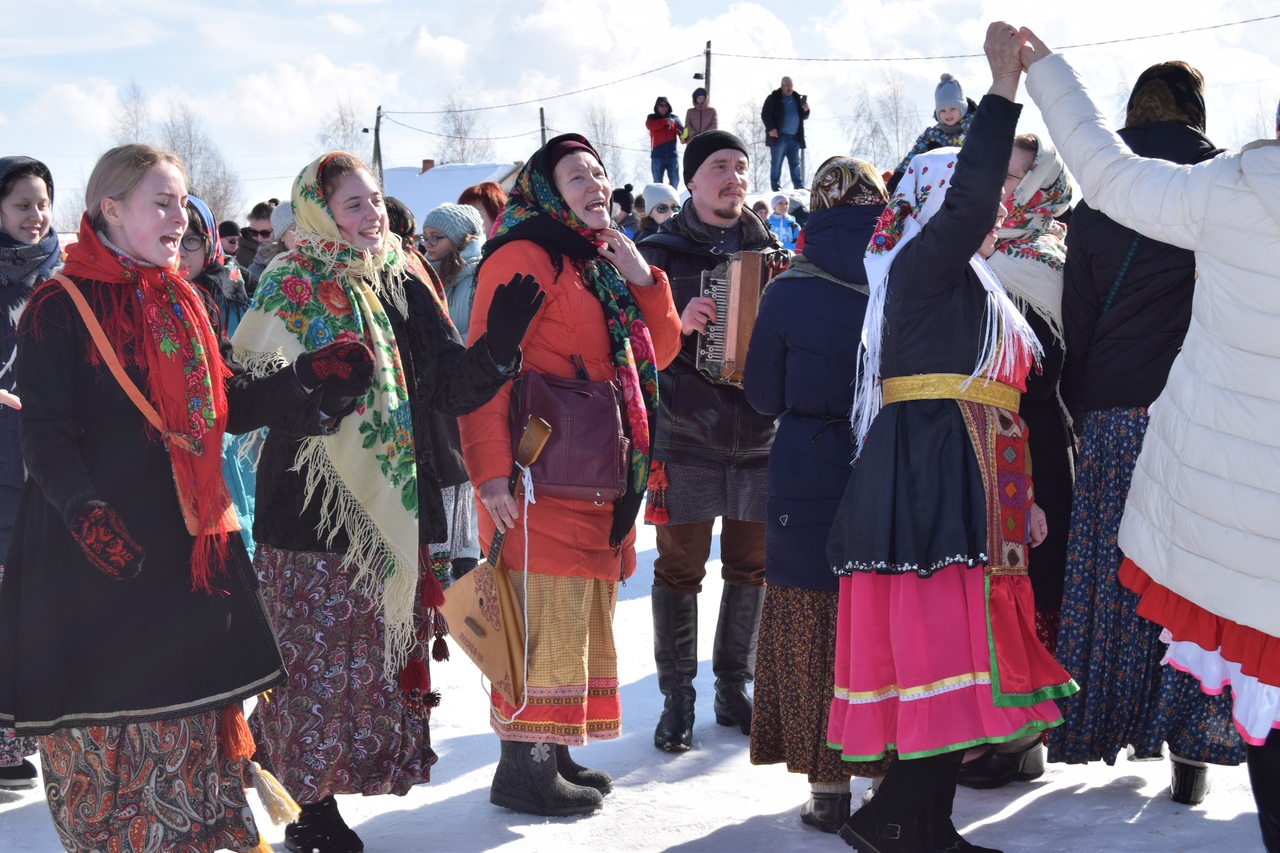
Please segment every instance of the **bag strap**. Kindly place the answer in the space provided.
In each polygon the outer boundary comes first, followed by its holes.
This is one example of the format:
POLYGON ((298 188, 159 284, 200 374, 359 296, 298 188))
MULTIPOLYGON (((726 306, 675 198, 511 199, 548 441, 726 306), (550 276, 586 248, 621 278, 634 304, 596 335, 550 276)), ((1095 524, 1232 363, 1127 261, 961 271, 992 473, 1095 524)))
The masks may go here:
POLYGON ((1139 243, 1142 238, 1142 234, 1137 234, 1131 244, 1108 295, 1103 307, 1102 312, 1104 314, 1109 310, 1127 273, 1129 267, 1139 243))
POLYGON ((158 413, 126 373, 106 335, 82 293, 74 282, 62 274, 57 274, 51 277, 62 285, 75 305, 90 335, 114 377, 130 399, 157 431, 168 439, 169 435, 158 413))

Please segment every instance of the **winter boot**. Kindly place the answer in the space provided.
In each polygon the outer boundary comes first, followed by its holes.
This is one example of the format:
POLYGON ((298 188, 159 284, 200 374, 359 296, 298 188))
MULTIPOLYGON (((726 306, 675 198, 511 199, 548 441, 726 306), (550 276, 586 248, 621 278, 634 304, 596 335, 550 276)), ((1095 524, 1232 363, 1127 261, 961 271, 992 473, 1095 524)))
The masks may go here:
POLYGON ((555 745, 557 769, 562 778, 571 784, 593 788, 603 795, 609 794, 613 788, 613 779, 606 771, 589 769, 575 763, 570 755, 568 745, 555 745))
POLYGON ((286 825, 284 847, 292 853, 362 853, 364 846, 358 835, 346 825, 340 814, 334 797, 331 795, 318 802, 301 806, 301 812, 297 820, 286 825))
POLYGON ((943 765, 942 775, 929 798, 925 820, 925 833, 930 853, 1002 853, 997 849, 973 845, 962 837, 955 827, 952 817, 958 777, 961 773, 964 750, 938 755, 937 760, 945 759, 949 762, 943 765))
POLYGON ((1260 827, 1265 848, 1268 853, 1280 853, 1280 730, 1273 729, 1268 736, 1264 746, 1247 745, 1247 763, 1253 795, 1256 803, 1260 827))
POLYGON ((1173 801, 1186 805, 1193 806, 1201 804, 1206 797, 1209 790, 1207 763, 1183 758, 1171 753, 1171 777, 1170 794, 1173 801))
POLYGON ((959 771, 958 784, 975 789, 991 789, 1001 787, 1012 781, 1029 781, 1041 777, 1045 771, 1045 750, 1039 733, 1004 744, 993 745, 981 758, 964 765, 959 771))
POLYGON ((30 760, 22 759, 18 764, 0 767, 0 787, 11 790, 35 788, 38 784, 37 768, 30 760))
POLYGON ((801 809, 800 814, 802 822, 828 833, 836 833, 849 818, 851 810, 851 793, 847 782, 842 785, 812 784, 810 798, 801 809))
POLYGON ((667 751, 687 751, 691 746, 695 697, 693 682, 698 669, 697 636, 698 611, 696 594, 677 593, 655 584, 651 592, 654 632, 654 653, 660 690, 665 698, 663 710, 654 733, 654 747, 667 751))
POLYGON ((603 803, 603 795, 593 788, 570 783, 559 775, 554 744, 501 740, 501 755, 491 787, 490 803, 522 813, 544 816, 567 816, 588 814, 600 809, 603 803))
POLYGON ((712 659, 713 671, 716 675, 714 708, 717 724, 738 727, 744 735, 749 735, 752 715, 752 700, 745 685, 753 680, 759 627, 765 588, 724 583, 712 659))
POLYGON ((861 853, 932 853, 928 828, 933 803, 932 798, 939 784, 949 781, 954 785, 954 771, 949 753, 925 758, 895 761, 890 767, 876 795, 852 815, 839 831, 841 839, 861 853))

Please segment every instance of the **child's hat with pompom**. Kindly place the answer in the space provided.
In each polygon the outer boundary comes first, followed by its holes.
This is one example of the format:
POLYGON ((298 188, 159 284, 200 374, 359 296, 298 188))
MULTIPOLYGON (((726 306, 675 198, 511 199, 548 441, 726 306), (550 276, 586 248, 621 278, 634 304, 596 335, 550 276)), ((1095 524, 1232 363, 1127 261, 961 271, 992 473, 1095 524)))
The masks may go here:
POLYGON ((960 83, 949 73, 943 73, 935 91, 935 113, 944 109, 953 108, 960 110, 962 118, 968 111, 968 104, 960 83))

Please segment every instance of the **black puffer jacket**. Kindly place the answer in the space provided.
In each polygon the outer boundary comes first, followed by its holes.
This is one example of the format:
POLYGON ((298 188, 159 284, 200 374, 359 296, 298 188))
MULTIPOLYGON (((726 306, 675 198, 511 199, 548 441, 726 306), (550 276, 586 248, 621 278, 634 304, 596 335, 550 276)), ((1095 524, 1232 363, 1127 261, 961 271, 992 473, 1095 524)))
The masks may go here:
MULTIPOLYGON (((772 418, 754 411, 740 388, 713 383, 696 369, 697 334, 684 336, 681 351, 674 362, 659 373, 659 402, 653 431, 652 459, 664 462, 760 468, 766 467, 775 429, 772 418)), ((702 271, 714 269, 727 257, 708 243, 695 242, 679 229, 680 213, 663 223, 661 232, 638 245, 645 260, 668 273, 676 311, 681 313, 693 297, 700 295, 702 271)), ((749 250, 779 247, 770 233, 768 244, 743 246, 749 250)), ((743 216, 756 217, 748 211, 743 216)))
MULTIPOLYGON (((1140 239, 1108 311, 1103 309, 1137 234, 1084 203, 1077 205, 1068 230, 1063 302, 1066 353, 1060 391, 1078 426, 1085 411, 1149 406, 1161 392, 1190 323, 1195 274, 1194 252, 1145 238, 1140 239)), ((1136 154, 1189 165, 1222 153, 1199 130, 1174 122, 1160 122, 1127 127, 1118 133, 1136 154)))

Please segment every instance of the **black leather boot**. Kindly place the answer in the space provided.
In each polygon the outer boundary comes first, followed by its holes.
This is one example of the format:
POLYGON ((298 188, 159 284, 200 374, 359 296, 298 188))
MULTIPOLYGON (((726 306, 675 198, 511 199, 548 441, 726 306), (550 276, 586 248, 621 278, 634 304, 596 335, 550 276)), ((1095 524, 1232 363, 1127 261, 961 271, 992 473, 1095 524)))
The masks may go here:
POLYGON ((752 715, 752 700, 746 689, 746 684, 753 681, 759 627, 765 587, 748 587, 726 583, 723 588, 712 659, 713 671, 716 675, 714 709, 717 723, 724 726, 737 726, 744 735, 749 735, 752 715))
POLYGON ((571 784, 593 788, 603 795, 609 794, 613 788, 613 780, 610 774, 601 770, 588 769, 578 764, 571 758, 568 745, 555 745, 557 767, 559 775, 571 784))
POLYGON ((691 746, 696 692, 692 684, 698 669, 697 636, 698 611, 696 594, 677 593, 655 584, 651 591, 654 632, 654 653, 660 690, 664 697, 664 707, 654 733, 654 747, 667 751, 687 751, 691 746))
POLYGON ((958 776, 961 772, 964 750, 938 755, 937 759, 946 759, 941 776, 929 799, 925 830, 930 853, 1001 853, 998 849, 971 844, 959 834, 952 819, 958 776))
POLYGON ((285 849, 294 853, 362 853, 364 846, 357 834, 347 826, 338 811, 335 798, 331 796, 317 802, 301 806, 301 812, 297 820, 288 824, 285 829, 285 849))
POLYGON ((559 775, 555 745, 542 742, 536 743, 501 740, 501 755, 491 787, 490 803, 522 813, 544 816, 567 816, 588 814, 602 808, 603 794, 594 788, 570 783, 559 775))
POLYGON ((1037 734, 1005 744, 994 745, 984 756, 963 766, 959 773, 958 784, 975 789, 989 789, 998 788, 1014 781, 1029 781, 1041 777, 1045 771, 1045 751, 1040 735, 1037 734))
POLYGON ((1170 753, 1171 763, 1171 777, 1170 794, 1173 801, 1186 805, 1194 806, 1202 803, 1206 797, 1209 790, 1209 783, 1207 765, 1203 762, 1189 760, 1170 753))
POLYGON ((933 798, 940 784, 954 786, 954 768, 952 757, 957 764, 961 756, 957 753, 896 761, 890 766, 875 797, 852 814, 850 818, 838 831, 841 839, 861 853, 932 853, 930 830, 931 816, 937 805, 933 798))
POLYGON ((1268 853, 1280 853, 1280 730, 1272 729, 1264 746, 1247 745, 1247 762, 1251 786, 1258 812, 1258 818, 1265 848, 1268 853))

